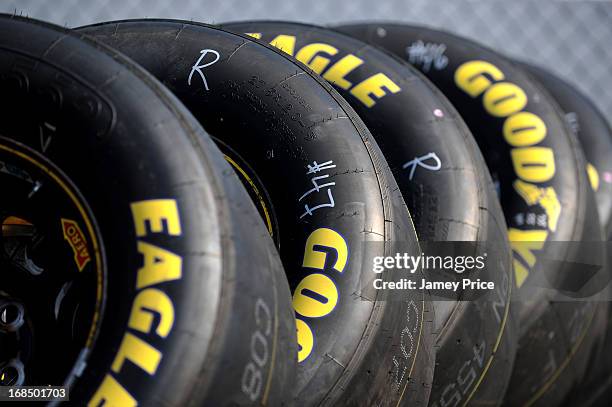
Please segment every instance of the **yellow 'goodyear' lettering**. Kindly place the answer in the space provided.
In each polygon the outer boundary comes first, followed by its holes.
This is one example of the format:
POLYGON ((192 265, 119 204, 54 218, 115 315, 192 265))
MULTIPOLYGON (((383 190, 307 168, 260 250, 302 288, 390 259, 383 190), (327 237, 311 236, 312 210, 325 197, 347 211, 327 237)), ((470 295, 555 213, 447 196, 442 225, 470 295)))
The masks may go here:
MULTIPOLYGON (((304 277, 295 289, 293 297, 293 305, 296 312, 304 318, 319 318, 328 315, 337 305, 339 298, 338 288, 332 279, 325 274, 315 272, 304 277)), ((325 228, 319 228, 312 232, 306 242, 305 250, 302 267, 329 272, 343 273, 348 261, 348 246, 344 238, 338 233, 331 229, 325 228), (332 264, 326 268, 329 253, 320 249, 330 249, 336 252, 336 257, 332 264)), ((297 318, 298 361, 302 362, 312 353, 315 335, 311 327, 303 319, 297 318)))
MULTIPOLYGON (((310 43, 296 50, 296 36, 280 34, 271 40, 270 44, 290 55, 311 68, 315 72, 334 85, 349 92, 364 105, 369 108, 373 107, 377 102, 389 93, 397 93, 402 89, 384 73, 376 73, 357 83, 354 83, 347 79, 348 75, 364 63, 362 59, 352 54, 347 54, 332 64, 331 58, 341 51, 329 44, 323 43, 310 43)), ((247 33, 253 37, 261 40, 262 33, 247 33)))
POLYGON ((587 173, 591 187, 592 187, 593 191, 597 192, 599 188, 600 183, 599 174, 596 168, 591 163, 587 163, 586 170, 587 168, 587 173))
POLYGON ((540 187, 534 184, 550 181, 554 176, 556 171, 554 151, 550 148, 536 145, 546 138, 547 134, 546 124, 538 115, 523 110, 528 102, 528 97, 521 87, 505 80, 505 75, 496 65, 480 60, 473 60, 464 63, 457 68, 454 76, 455 84, 467 94, 473 98, 481 96, 484 108, 492 117, 505 118, 502 131, 504 139, 511 147, 510 155, 517 178, 513 184, 515 191, 531 206, 539 204, 547 215, 547 230, 534 230, 526 231, 513 228, 509 228, 509 237, 513 251, 522 261, 514 259, 514 267, 517 287, 521 286, 529 274, 529 270, 524 264, 531 268, 536 264, 536 258, 533 252, 542 249, 550 231, 555 232, 561 212, 561 206, 556 192, 552 186, 540 187))
MULTIPOLYGON (((156 335, 161 338, 166 338, 171 332, 175 320, 174 304, 165 292, 152 286, 166 282, 180 279, 182 275, 182 258, 167 250, 139 240, 136 248, 143 258, 142 267, 138 270, 136 287, 139 291, 134 300, 128 322, 128 328, 135 332, 126 331, 111 366, 111 371, 107 374, 87 405, 94 407, 102 403, 106 406, 135 406, 139 403, 121 384, 112 373, 119 374, 127 361, 152 376, 156 373, 163 356, 162 352, 133 333, 138 332, 145 335, 156 335), (153 325, 157 319, 157 326, 153 325)), ((176 200, 168 199, 137 201, 131 205, 131 209, 137 238, 141 238, 153 233, 162 233, 172 236, 180 236, 182 232, 176 200)))

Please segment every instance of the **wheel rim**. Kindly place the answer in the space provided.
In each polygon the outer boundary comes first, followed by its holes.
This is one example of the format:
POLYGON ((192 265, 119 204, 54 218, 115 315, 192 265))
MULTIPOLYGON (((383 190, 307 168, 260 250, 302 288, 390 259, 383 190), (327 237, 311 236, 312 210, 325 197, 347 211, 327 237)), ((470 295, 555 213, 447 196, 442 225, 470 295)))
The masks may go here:
POLYGON ((0 186, 11 193, 0 201, 0 223, 2 227, 0 238, 0 310, 0 385, 71 385, 82 370, 98 333, 104 302, 105 265, 101 240, 87 203, 67 177, 48 160, 28 148, 0 138, 0 186))

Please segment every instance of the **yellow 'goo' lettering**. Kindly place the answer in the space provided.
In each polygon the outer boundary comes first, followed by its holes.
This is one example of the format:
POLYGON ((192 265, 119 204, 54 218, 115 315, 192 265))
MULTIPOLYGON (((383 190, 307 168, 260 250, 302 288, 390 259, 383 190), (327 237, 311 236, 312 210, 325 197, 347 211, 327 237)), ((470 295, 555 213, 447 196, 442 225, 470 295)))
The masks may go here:
POLYGON ((522 110, 527 104, 527 96, 523 90, 515 84, 507 82, 501 82, 493 84, 485 93, 483 99, 484 106, 488 113, 496 117, 507 117, 522 110))
MULTIPOLYGON (((312 273, 303 278, 294 291, 293 304, 295 311, 303 317, 312 318, 324 317, 334 310, 339 300, 338 288, 332 279, 322 273, 312 273)), ((319 228, 312 232, 307 239, 303 261, 303 267, 320 270, 325 270, 329 252, 321 250, 332 249, 337 254, 327 267, 329 271, 334 270, 340 273, 344 271, 348 261, 348 246, 346 240, 337 232, 328 228, 319 228)), ((306 322, 297 318, 299 351, 298 358, 300 362, 304 360, 311 354, 314 344, 314 334, 306 322)))
POLYGON ((493 81, 500 81, 505 79, 504 73, 494 65, 488 62, 476 60, 477 61, 470 61, 463 64, 456 70, 454 79, 458 87, 474 98, 481 94, 492 85, 493 81))
POLYGON ((337 272, 342 272, 346 266, 348 258, 348 247, 346 242, 343 237, 332 229, 324 228, 319 228, 310 234, 306 242, 305 254, 303 260, 303 267, 313 268, 321 270, 325 269, 325 264, 327 257, 327 253, 321 251, 315 250, 315 246, 317 246, 334 249, 337 254, 337 258, 335 262, 332 266, 337 272))
POLYGON ((333 281, 328 277, 322 274, 314 273, 305 277, 298 285, 295 290, 293 298, 293 306, 296 312, 305 317, 316 318, 328 315, 336 306, 338 299, 338 293, 337 288, 333 281), (316 297, 308 293, 316 293, 316 297))
POLYGON ((308 324, 300 319, 296 319, 297 334, 298 348, 298 362, 300 363, 306 359, 311 353, 314 345, 314 337, 313 333, 308 324))

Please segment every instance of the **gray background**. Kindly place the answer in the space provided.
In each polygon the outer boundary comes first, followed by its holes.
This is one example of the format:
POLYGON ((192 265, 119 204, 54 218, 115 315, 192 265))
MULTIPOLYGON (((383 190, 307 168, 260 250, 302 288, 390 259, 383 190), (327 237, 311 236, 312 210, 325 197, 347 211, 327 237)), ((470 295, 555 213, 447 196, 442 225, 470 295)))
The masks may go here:
POLYGON ((186 19, 210 23, 252 19, 283 19, 323 24, 372 19, 403 21, 445 29, 480 41, 512 56, 546 66, 587 93, 606 115, 612 111, 612 8, 612 2, 602 1, 508 0, 338 0, 332 1, 298 0, 262 0, 256 1, 220 0, 0 0, 0 12, 21 14, 71 27, 102 21, 129 18, 156 17, 186 19))

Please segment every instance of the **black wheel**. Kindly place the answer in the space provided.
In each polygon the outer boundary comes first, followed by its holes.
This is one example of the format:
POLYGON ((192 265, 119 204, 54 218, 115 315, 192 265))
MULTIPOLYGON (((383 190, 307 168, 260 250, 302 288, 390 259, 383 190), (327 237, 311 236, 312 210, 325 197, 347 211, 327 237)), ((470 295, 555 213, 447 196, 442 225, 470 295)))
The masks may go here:
POLYGON ((0 128, 0 184, 5 192, 0 207, 1 236, 0 333, 2 385, 70 385, 70 401, 77 405, 179 405, 214 401, 216 405, 257 403, 279 405, 295 379, 295 329, 288 286, 274 246, 242 187, 214 144, 187 110, 154 78, 121 55, 107 47, 57 27, 24 18, 0 16, 0 84, 4 98, 0 128))
POLYGON ((399 242, 399 250, 413 254, 419 250, 413 225, 387 165, 367 130, 351 108, 331 87, 276 50, 257 43, 250 37, 233 34, 215 27, 182 21, 141 20, 108 23, 81 28, 81 32, 101 40, 133 58, 170 88, 214 137, 249 189, 276 240, 294 294, 293 303, 296 312, 299 348, 298 384, 295 388, 296 401, 301 405, 348 403, 354 395, 347 391, 367 379, 371 385, 359 389, 360 403, 395 405, 403 399, 427 400, 429 389, 421 384, 430 381, 433 366, 430 306, 423 291, 410 291, 399 301, 385 301, 372 287, 372 257, 392 253, 391 242, 399 242))
POLYGON ((505 394, 515 356, 517 335, 514 318, 508 318, 513 281, 512 266, 505 222, 488 170, 472 136, 454 108, 438 90, 414 68, 379 49, 340 33, 320 27, 296 23, 259 21, 231 23, 220 25, 235 32, 247 33, 292 55, 329 81, 352 106, 374 136, 391 168, 415 221, 417 233, 421 242, 461 241, 478 242, 464 253, 477 257, 489 253, 488 270, 477 277, 495 282, 496 289, 483 295, 466 292, 453 297, 442 291, 434 306, 437 337, 436 363, 430 405, 458 402, 497 404, 505 394), (351 61, 350 68, 342 69, 351 61), (474 379, 463 380, 466 375, 474 379))
POLYGON ((435 30, 398 24, 360 24, 340 27, 341 31, 381 46, 419 68, 453 103, 473 133, 495 181, 499 184, 499 195, 509 228, 508 232, 514 255, 515 278, 521 300, 519 349, 510 385, 504 401, 508 405, 557 405, 562 401, 573 384, 582 378, 585 369, 583 361, 593 345, 594 337, 590 333, 596 313, 596 303, 591 301, 572 301, 571 297, 588 295, 581 291, 601 266, 603 258, 602 250, 593 250, 582 240, 597 240, 601 234, 595 203, 588 187, 584 158, 575 137, 565 124, 561 111, 552 97, 512 62, 496 53, 471 41, 435 30), (550 297, 550 291, 536 288, 542 285, 556 289, 555 297, 550 297), (596 264, 587 271, 583 266, 585 262, 596 264), (589 253, 589 260, 584 260, 583 253, 589 253), (552 301, 561 297, 569 301, 552 301), (571 264, 580 264, 577 271, 571 264))

